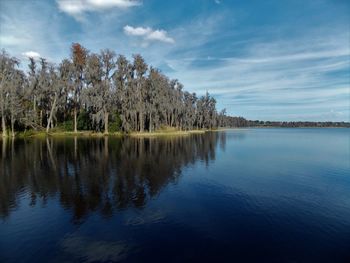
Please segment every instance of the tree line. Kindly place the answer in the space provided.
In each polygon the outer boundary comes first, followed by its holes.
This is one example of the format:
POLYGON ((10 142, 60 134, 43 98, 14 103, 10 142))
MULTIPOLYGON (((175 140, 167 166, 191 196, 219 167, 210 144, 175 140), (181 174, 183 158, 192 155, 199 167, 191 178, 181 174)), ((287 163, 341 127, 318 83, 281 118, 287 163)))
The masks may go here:
POLYGON ((178 80, 171 80, 159 70, 147 65, 143 57, 139 54, 133 55, 133 60, 129 61, 124 55, 118 55, 110 49, 101 50, 98 54, 89 51, 78 43, 72 43, 70 58, 65 58, 57 66, 48 62, 45 58, 35 59, 30 57, 27 72, 19 69, 19 60, 2 50, 0 57, 0 93, 2 133, 5 137, 9 132, 13 137, 16 131, 29 129, 50 131, 54 127, 61 127, 76 132, 80 130, 91 130, 108 132, 112 129, 126 132, 133 131, 153 131, 165 127, 173 127, 180 130, 201 129, 211 129, 219 126, 220 114, 216 109, 216 100, 207 93, 199 98, 195 93, 184 91, 183 86, 178 80))
POLYGON ((253 127, 284 127, 288 128, 305 127, 321 127, 319 128, 326 127, 345 127, 350 128, 350 123, 348 122, 332 122, 328 121, 322 122, 300 121, 293 121, 289 122, 283 121, 261 121, 255 120, 257 121, 249 121, 249 125, 253 127))
POLYGON ((219 113, 216 108, 216 100, 207 93, 200 97, 183 89, 183 85, 177 80, 170 79, 159 70, 148 65, 140 54, 134 55, 131 61, 109 49, 101 50, 98 54, 89 51, 78 43, 72 43, 70 57, 64 59, 57 65, 50 63, 44 58, 37 59, 29 58, 28 68, 26 72, 19 68, 20 59, 10 56, 4 49, 0 54, 0 112, 2 136, 6 137, 9 133, 14 137, 16 131, 23 131, 28 129, 49 131, 54 128, 69 131, 87 130, 102 131, 107 134, 111 131, 129 132, 134 131, 142 132, 147 131, 151 132, 164 127, 170 127, 180 130, 203 129, 210 129, 221 127, 350 127, 350 123, 338 122, 275 122, 253 121, 247 120, 242 117, 227 116, 225 108, 219 113))
POLYGON ((329 127, 350 128, 350 122, 332 122, 328 121, 322 122, 300 121, 268 121, 252 120, 248 120, 242 117, 235 117, 223 115, 219 115, 219 123, 221 127, 256 127, 260 128, 267 127, 293 128, 304 127, 316 127, 322 128, 329 127))
POLYGON ((321 128, 330 127, 337 127, 350 128, 350 122, 336 122, 326 121, 322 122, 302 121, 268 121, 252 120, 248 120, 242 117, 235 117, 226 115, 226 109, 223 109, 217 117, 218 125, 220 127, 226 127, 230 128, 235 127, 242 128, 247 127, 245 128, 252 127, 276 127, 287 128, 310 127, 317 127, 321 128))

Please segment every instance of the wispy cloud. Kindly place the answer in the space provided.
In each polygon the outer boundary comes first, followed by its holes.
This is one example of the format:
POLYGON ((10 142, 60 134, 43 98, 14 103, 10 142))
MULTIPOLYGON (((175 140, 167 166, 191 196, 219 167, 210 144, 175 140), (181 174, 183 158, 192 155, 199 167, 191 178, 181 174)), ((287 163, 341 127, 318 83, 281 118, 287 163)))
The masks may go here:
POLYGON ((124 32, 126 35, 133 36, 141 37, 146 41, 158 41, 166 43, 174 44, 175 42, 174 38, 169 37, 167 31, 163 30, 158 30, 160 29, 154 30, 149 27, 134 27, 127 25, 124 28, 124 32))
MULTIPOLYGON (((50 62, 56 62, 66 54, 70 44, 67 40, 67 36, 63 34, 60 34, 65 24, 58 15, 56 7, 48 2, 40 1, 34 3, 30 1, 16 2, 6 1, 1 3, 0 22, 1 26, 0 35, 0 48, 4 48, 13 55, 19 58, 27 59, 27 52, 33 51, 48 59, 50 62), (15 4, 12 3, 20 3, 20 7, 15 4)), ((25 59, 23 67, 25 67, 27 63, 25 59)), ((35 57, 37 54, 31 53, 35 57)))
POLYGON ((350 74, 348 70, 350 66, 348 58, 350 50, 346 37, 339 37, 339 32, 335 30, 321 35, 310 33, 305 37, 293 39, 288 39, 288 46, 285 40, 276 40, 245 45, 245 52, 233 57, 202 57, 193 52, 194 57, 182 57, 178 59, 171 59, 167 61, 174 70, 168 74, 180 79, 186 86, 190 86, 192 90, 200 94, 208 90, 218 98, 219 107, 226 107, 229 113, 235 115, 242 115, 252 119, 293 120, 349 120, 349 110, 350 74))
POLYGON ((137 6, 142 4, 137 0, 56 0, 59 9, 64 12, 78 19, 80 19, 82 15, 87 12, 102 11, 112 8, 126 9, 132 7, 137 6))

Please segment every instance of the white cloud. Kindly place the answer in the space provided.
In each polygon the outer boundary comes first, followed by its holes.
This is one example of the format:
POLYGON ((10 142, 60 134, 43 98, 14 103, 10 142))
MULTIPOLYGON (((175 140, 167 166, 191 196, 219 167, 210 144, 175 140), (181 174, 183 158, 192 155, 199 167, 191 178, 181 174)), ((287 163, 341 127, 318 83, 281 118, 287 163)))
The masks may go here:
POLYGON ((168 36, 167 31, 163 30, 153 30, 152 28, 148 27, 134 27, 127 25, 124 28, 124 33, 130 36, 138 36, 142 37, 146 41, 158 41, 172 44, 176 42, 174 39, 168 36))
POLYGON ((219 0, 215 0, 213 1, 217 4, 221 4, 221 1, 219 0))
POLYGON ((136 36, 145 36, 150 34, 151 32, 152 34, 152 29, 148 27, 147 28, 141 27, 135 27, 135 28, 131 26, 127 25, 124 27, 124 31, 127 35, 136 36))
POLYGON ((59 9, 64 12, 77 18, 84 13, 87 12, 106 10, 110 8, 117 8, 124 9, 140 5, 141 3, 136 0, 56 0, 59 9))
POLYGON ((22 55, 29 58, 33 58, 36 59, 41 57, 41 56, 38 52, 32 51, 29 51, 22 53, 22 55))
POLYGON ((151 40, 156 40, 168 43, 175 43, 174 39, 167 36, 167 32, 163 30, 156 30, 147 35, 146 39, 151 40))

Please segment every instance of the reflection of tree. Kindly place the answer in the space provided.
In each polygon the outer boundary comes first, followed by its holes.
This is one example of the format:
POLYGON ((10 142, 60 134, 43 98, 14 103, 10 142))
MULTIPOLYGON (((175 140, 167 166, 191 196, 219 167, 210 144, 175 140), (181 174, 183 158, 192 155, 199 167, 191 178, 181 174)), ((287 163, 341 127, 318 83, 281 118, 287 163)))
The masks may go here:
POLYGON ((63 139, 45 139, 6 141, 1 141, 0 178, 0 215, 5 218, 16 205, 19 194, 23 192, 29 193, 31 200, 31 205, 35 205, 38 200, 45 202, 50 198, 58 198, 63 207, 73 211, 75 221, 79 222, 90 212, 97 211, 104 216, 111 216, 115 210, 122 209, 130 206, 141 207, 145 205, 147 200, 155 196, 169 183, 178 180, 182 167, 194 163, 198 160, 202 160, 208 165, 210 160, 215 160, 215 150, 219 140, 222 148, 226 137, 221 133, 207 133, 203 135, 195 135, 186 137, 166 138, 135 138, 113 139, 106 137, 99 139, 79 139, 75 138, 63 139))

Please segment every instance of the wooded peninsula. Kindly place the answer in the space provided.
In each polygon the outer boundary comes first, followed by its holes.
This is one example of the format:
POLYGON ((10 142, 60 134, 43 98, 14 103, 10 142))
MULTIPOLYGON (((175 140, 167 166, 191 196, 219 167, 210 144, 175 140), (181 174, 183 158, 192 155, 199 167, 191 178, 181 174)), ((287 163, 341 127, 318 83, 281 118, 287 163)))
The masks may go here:
POLYGON ((225 108, 218 113, 215 99, 207 93, 200 97, 183 89, 183 85, 177 80, 171 80, 159 70, 147 65, 143 57, 139 54, 133 55, 133 61, 128 61, 124 55, 118 55, 110 49, 101 50, 99 54, 91 52, 78 43, 72 43, 70 58, 63 59, 58 66, 48 62, 45 58, 29 58, 28 70, 25 72, 19 68, 20 63, 19 59, 11 56, 3 50, 0 55, 0 101, 2 137, 15 136, 16 132, 32 131, 59 132, 70 132, 87 131, 102 132, 106 134, 118 132, 128 133, 133 132, 152 132, 166 128, 170 129, 188 131, 193 130, 209 130, 223 127, 350 127, 350 122, 278 122, 250 121, 240 117, 227 116, 225 108))

